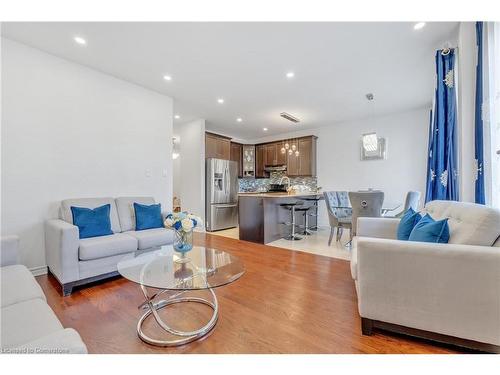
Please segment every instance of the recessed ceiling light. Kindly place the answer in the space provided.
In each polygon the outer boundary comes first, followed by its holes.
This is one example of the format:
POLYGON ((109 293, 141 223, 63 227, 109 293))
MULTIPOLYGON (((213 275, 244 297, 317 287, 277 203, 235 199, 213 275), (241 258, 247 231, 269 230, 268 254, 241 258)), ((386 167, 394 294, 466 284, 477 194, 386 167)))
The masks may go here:
POLYGON ((263 128, 263 131, 266 131, 264 132, 268 131, 268 128, 263 128))
POLYGON ((175 120, 176 119, 180 119, 180 115, 174 115, 175 120))
POLYGON ((172 79, 173 78, 169 75, 165 75, 164 74, 163 79, 167 81, 171 81, 172 79))
POLYGON ((242 118, 237 118, 236 121, 238 122, 242 122, 243 121, 242 118))
POLYGON ((423 28, 426 24, 425 22, 419 22, 414 25, 414 30, 419 30, 423 28))
POLYGON ((286 73, 286 75, 287 78, 293 78, 295 74, 293 73, 295 72, 290 72, 292 71, 286 73))
POLYGON ((217 101, 219 104, 223 104, 224 103, 224 99, 222 98, 218 98, 217 101))
POLYGON ((86 45, 87 43, 85 39, 79 36, 75 36, 74 39, 75 42, 81 45, 86 45))

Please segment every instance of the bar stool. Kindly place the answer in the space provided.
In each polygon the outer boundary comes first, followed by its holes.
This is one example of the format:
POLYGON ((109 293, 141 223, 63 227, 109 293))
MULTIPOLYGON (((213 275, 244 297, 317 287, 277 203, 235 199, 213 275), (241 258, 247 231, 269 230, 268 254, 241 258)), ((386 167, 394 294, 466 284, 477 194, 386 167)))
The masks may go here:
POLYGON ((308 206, 304 207, 299 207, 295 209, 296 212, 303 213, 304 217, 304 226, 299 226, 305 230, 299 234, 306 235, 311 235, 312 233, 310 232, 309 223, 309 210, 314 207, 312 206, 308 206))
POLYGON ((299 206, 303 204, 302 202, 291 202, 287 203, 283 203, 279 206, 290 211, 290 222, 287 222, 281 223, 287 226, 291 226, 291 230, 289 235, 288 235, 283 238, 289 240, 294 241, 300 240, 303 238, 301 237, 296 235, 295 229, 296 225, 295 214, 296 210, 296 206, 299 206))
POLYGON ((303 200, 313 202, 313 205, 310 207, 311 209, 308 214, 311 217, 316 217, 316 225, 312 226, 307 229, 310 231, 317 231, 318 229, 317 223, 318 213, 318 203, 319 201, 324 199, 324 197, 318 195, 313 197, 303 198, 303 200))

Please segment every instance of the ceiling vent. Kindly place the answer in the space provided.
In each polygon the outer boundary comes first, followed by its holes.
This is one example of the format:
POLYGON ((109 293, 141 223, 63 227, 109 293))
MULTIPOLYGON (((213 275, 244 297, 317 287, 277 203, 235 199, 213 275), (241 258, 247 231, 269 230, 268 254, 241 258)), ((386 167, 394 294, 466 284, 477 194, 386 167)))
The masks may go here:
POLYGON ((279 114, 281 115, 280 116, 289 121, 296 123, 300 122, 301 121, 297 118, 293 116, 288 113, 284 112, 283 112, 279 114))

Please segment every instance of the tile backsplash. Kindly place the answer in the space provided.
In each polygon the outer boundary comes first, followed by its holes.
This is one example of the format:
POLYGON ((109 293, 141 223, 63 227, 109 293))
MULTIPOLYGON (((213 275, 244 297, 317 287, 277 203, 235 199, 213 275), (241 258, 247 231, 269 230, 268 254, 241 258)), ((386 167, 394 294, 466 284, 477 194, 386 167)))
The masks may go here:
MULTIPOLYGON (((239 192, 253 191, 257 191, 268 190, 270 184, 275 184, 279 183, 280 178, 285 174, 282 172, 272 172, 270 178, 261 178, 257 179, 243 178, 239 179, 239 192)), ((312 190, 316 189, 317 185, 317 177, 290 177, 290 185, 301 185, 307 188, 312 190)))

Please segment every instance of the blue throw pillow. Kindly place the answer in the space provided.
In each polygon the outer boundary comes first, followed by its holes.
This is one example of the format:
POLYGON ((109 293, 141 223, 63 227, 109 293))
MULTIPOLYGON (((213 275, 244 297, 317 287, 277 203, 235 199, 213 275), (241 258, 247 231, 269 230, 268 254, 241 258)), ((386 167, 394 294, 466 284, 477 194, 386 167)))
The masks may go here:
POLYGON ((136 223, 136 231, 157 228, 163 228, 163 222, 161 214, 161 204, 145 205, 134 202, 134 207, 136 223))
POLYGON ((434 243, 448 243, 450 235, 448 223, 448 219, 438 220, 440 221, 435 221, 431 216, 427 214, 416 224, 411 233, 409 237, 409 241, 429 242, 434 243))
POLYGON ((110 214, 110 204, 107 204, 93 209, 70 206, 73 219, 73 224, 79 228, 79 238, 81 239, 85 238, 109 235, 113 234, 111 229, 110 214))
POLYGON ((397 229, 397 240, 408 240, 411 232, 415 226, 422 218, 420 214, 416 212, 410 207, 404 214, 401 219, 397 229))

